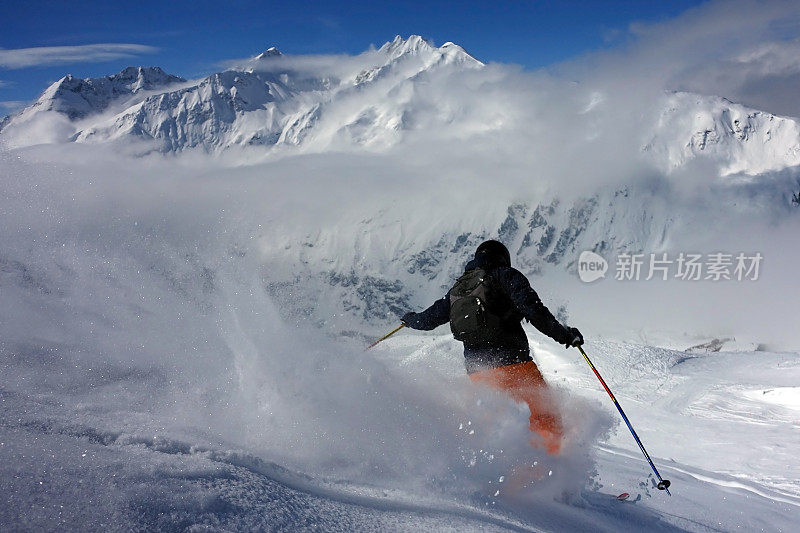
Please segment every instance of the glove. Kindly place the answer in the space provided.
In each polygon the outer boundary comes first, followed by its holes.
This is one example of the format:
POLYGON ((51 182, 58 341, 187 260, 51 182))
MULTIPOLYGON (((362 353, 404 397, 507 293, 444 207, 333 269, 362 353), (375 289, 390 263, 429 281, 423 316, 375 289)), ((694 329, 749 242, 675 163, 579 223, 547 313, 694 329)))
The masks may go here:
POLYGON ((567 330, 568 335, 567 336, 568 340, 564 343, 567 348, 571 347, 575 347, 583 345, 584 339, 582 335, 578 329, 573 327, 568 327, 567 330))
POLYGON ((416 312, 406 312, 401 319, 401 322, 405 325, 410 327, 411 324, 414 320, 416 316, 416 312))

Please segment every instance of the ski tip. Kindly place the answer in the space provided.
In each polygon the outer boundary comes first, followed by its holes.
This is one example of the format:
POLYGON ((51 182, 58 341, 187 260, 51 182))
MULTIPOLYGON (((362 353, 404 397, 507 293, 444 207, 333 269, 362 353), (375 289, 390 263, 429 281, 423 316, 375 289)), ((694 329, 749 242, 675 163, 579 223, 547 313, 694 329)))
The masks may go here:
POLYGON ((623 501, 627 500, 630 496, 630 494, 626 492, 622 493, 617 496, 617 500, 622 501, 623 501))

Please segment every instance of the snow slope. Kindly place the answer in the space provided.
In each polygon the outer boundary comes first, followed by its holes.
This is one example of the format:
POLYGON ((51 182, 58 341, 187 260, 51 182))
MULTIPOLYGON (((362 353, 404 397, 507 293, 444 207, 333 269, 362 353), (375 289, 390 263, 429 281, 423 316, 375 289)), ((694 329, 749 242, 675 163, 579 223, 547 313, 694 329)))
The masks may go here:
POLYGON ((800 126, 794 118, 780 117, 745 107, 722 98, 703 97, 689 93, 675 93, 668 96, 650 141, 645 145, 644 150, 654 152, 654 156, 666 172, 681 167, 702 152, 721 162, 721 175, 747 174, 756 175, 800 164, 800 126), (673 138, 677 135, 686 135, 680 140, 673 138))
MULTIPOLYGON (((230 442, 211 427, 192 426, 165 406, 165 383, 182 378, 175 371, 165 374, 99 369, 106 379, 87 379, 79 373, 59 372, 68 388, 54 384, 53 371, 40 363, 38 379, 25 375, 22 350, 3 348, 4 375, 22 379, 19 385, 6 380, 2 393, 4 408, 0 426, 0 481, 6 500, 0 520, 8 526, 36 529, 127 530, 133 528, 183 530, 194 528, 345 531, 349 530, 524 531, 710 531, 760 530, 792 532, 800 498, 793 452, 797 444, 797 407, 776 406, 738 393, 738 389, 761 392, 777 382, 796 383, 800 369, 800 354, 716 354, 683 361, 681 353, 619 343, 591 343, 587 348, 628 413, 663 475, 673 481, 673 498, 653 488, 648 468, 623 425, 588 451, 594 457, 597 489, 580 491, 580 482, 572 480, 573 492, 552 501, 547 485, 519 500, 495 496, 495 486, 503 494, 503 486, 487 465, 464 466, 459 481, 478 488, 474 495, 431 488, 449 484, 423 465, 391 483, 332 477, 289 470, 264 458, 271 456, 254 442, 230 442), (629 502, 618 502, 612 497, 622 491, 632 493, 629 502), (638 371, 630 373, 630 357, 639 361, 638 371), (761 370, 753 371, 752 357, 761 358, 761 370), (673 394, 675 387, 693 394, 673 394)), ((389 372, 404 380, 406 371, 419 380, 433 368, 459 365, 451 338, 416 336, 394 339, 375 356, 398 365, 389 372)), ((561 389, 600 402, 604 394, 573 351, 542 343, 532 334, 538 358, 547 379, 561 389)), ((390 440, 416 433, 412 418, 399 427, 388 425, 372 437, 390 440)), ((507 405, 501 419, 505 425, 524 423, 524 413, 507 405)), ((487 431, 479 403, 473 410, 475 433, 487 431)), ((557 474, 574 456, 547 466, 557 474)), ((438 441, 455 428, 439 428, 438 441)), ((462 451, 479 451, 466 440, 462 451)), ((412 405, 416 400, 410 396, 396 399, 412 405)), ((404 447, 416 449, 414 442, 405 440, 404 447)))

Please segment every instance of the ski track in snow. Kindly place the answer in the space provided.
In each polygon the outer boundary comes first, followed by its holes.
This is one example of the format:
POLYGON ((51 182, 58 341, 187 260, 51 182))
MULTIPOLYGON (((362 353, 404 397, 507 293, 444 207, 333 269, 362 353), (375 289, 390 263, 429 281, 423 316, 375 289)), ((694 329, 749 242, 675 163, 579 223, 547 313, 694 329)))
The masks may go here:
POLYGON ((38 402, 24 395, 1 391, 4 413, 0 425, 0 485, 8 503, 0 514, 0 523, 44 530, 61 525, 70 529, 93 530, 126 530, 136 527, 164 530, 183 530, 191 525, 243 529, 349 531, 356 530, 442 530, 537 531, 519 521, 457 503, 415 501, 412 495, 378 488, 351 487, 293 472, 243 451, 199 446, 161 436, 151 437, 97 429, 90 426, 66 423, 70 413, 54 407, 50 399, 38 402))

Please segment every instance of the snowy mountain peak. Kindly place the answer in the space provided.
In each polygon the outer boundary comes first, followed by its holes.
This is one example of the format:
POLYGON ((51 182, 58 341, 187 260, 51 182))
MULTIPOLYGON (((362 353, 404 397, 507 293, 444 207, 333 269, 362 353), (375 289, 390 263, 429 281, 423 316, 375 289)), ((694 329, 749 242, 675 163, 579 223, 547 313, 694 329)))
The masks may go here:
POLYGON ((52 84, 30 108, 39 111, 54 111, 64 114, 71 120, 82 118, 94 113, 105 110, 112 101, 127 96, 134 95, 142 91, 148 91, 162 88, 185 81, 183 78, 168 74, 158 67, 135 67, 131 66, 124 69, 119 73, 99 78, 77 78, 69 74, 52 84))
POLYGON ((411 35, 408 39, 404 39, 398 34, 393 41, 385 43, 378 51, 388 55, 391 60, 399 58, 406 55, 418 55, 425 52, 431 52, 436 49, 430 42, 418 35, 411 35))
POLYGON ((151 90, 160 88, 175 83, 186 81, 182 78, 168 74, 159 67, 137 67, 129 66, 119 73, 108 78, 113 83, 122 85, 127 88, 133 93, 143 90, 151 90))
POLYGON ((278 48, 273 46, 269 48, 255 57, 256 60, 260 60, 274 57, 278 57, 283 55, 278 48))
POLYGON ((34 137, 23 135, 30 119, 42 112, 56 112, 66 116, 72 124, 64 125, 59 139, 77 142, 103 142, 132 137, 155 141, 161 151, 178 151, 196 146, 211 151, 235 145, 244 146, 307 145, 326 146, 333 142, 355 143, 366 146, 387 146, 397 141, 404 131, 419 127, 420 119, 414 111, 414 103, 395 96, 401 88, 413 87, 427 74, 443 67, 450 69, 480 68, 482 64, 452 42, 437 48, 417 34, 405 39, 399 36, 376 52, 353 57, 361 69, 342 79, 322 72, 318 75, 291 70, 272 72, 268 61, 283 56, 276 47, 270 47, 245 65, 214 74, 196 82, 175 87, 168 86, 183 79, 171 76, 156 68, 130 67, 113 76, 82 80, 67 75, 45 91, 39 101, 5 123, 2 132, 15 145, 29 144, 34 137), (359 104, 353 108, 351 89, 358 90, 359 104))
POLYGON ((378 51, 388 56, 388 62, 390 63, 409 56, 429 59, 431 64, 439 62, 446 64, 458 64, 466 66, 482 66, 482 63, 467 53, 464 48, 449 41, 437 48, 429 41, 418 35, 412 35, 404 40, 399 34, 393 40, 384 44, 378 51))
POLYGON ((459 63, 467 65, 483 66, 484 64, 472 56, 462 47, 452 42, 447 41, 438 50, 442 55, 446 63, 459 63))

